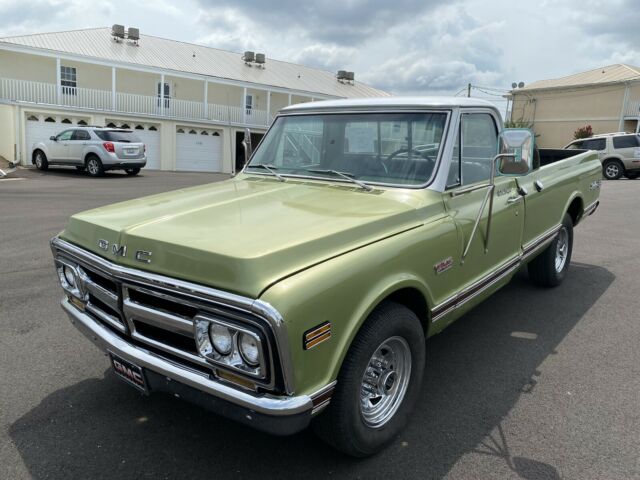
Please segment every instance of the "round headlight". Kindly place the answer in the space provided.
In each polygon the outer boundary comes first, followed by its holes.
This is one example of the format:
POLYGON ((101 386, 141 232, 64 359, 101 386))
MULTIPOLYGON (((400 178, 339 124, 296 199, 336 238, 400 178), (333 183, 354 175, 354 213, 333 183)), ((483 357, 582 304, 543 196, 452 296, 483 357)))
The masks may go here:
POLYGON ((233 339, 231 331, 226 327, 221 325, 215 324, 211 324, 210 330, 209 332, 212 344, 218 353, 225 356, 230 354, 232 350, 233 343, 233 339))
POLYGON ((75 273, 74 272, 71 268, 65 265, 64 267, 63 265, 63 274, 66 281, 71 287, 76 287, 75 273))
POLYGON ((245 362, 251 366, 257 366, 259 363, 259 357, 260 353, 258 341, 254 336, 246 333, 241 333, 239 339, 239 347, 241 355, 245 362))

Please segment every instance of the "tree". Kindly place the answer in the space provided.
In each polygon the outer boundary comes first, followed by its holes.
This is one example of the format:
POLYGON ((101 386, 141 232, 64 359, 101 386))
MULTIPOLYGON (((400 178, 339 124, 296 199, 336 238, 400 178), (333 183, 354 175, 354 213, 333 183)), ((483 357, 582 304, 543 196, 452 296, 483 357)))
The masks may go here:
POLYGON ((588 138, 592 136, 593 135, 593 131, 591 125, 586 125, 586 126, 578 128, 574 133, 574 139, 579 139, 588 138))

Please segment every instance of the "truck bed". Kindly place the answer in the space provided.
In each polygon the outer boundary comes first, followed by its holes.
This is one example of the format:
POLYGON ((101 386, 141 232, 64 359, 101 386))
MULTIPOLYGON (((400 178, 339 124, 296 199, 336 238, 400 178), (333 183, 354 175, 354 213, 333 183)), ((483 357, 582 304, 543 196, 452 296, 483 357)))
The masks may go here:
POLYGON ((589 151, 582 149, 552 149, 542 148, 536 150, 539 152, 539 156, 540 166, 545 166, 577 155, 589 151))

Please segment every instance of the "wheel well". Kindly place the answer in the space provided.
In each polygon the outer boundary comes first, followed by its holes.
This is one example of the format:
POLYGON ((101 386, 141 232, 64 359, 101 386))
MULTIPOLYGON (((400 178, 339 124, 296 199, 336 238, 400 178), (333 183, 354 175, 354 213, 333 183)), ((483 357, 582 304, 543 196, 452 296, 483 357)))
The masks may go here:
POLYGON ((621 159, 620 159, 616 157, 610 157, 603 160, 602 159, 602 163, 603 165, 607 163, 608 162, 614 161, 620 164, 623 168, 624 170, 624 165, 621 159))
POLYGON ((391 301, 403 305, 411 310, 418 318, 421 322, 426 333, 429 322, 428 321, 429 315, 427 302, 422 292, 414 288, 408 287, 396 291, 389 295, 384 301, 391 301))
POLYGON ((568 213, 572 219, 573 225, 577 224, 581 217, 583 212, 583 202, 581 198, 577 197, 572 201, 567 210, 567 214, 568 213))
POLYGON ((99 156, 96 154, 92 152, 90 152, 86 154, 84 159, 85 167, 87 162, 90 158, 95 157, 99 159, 99 156))

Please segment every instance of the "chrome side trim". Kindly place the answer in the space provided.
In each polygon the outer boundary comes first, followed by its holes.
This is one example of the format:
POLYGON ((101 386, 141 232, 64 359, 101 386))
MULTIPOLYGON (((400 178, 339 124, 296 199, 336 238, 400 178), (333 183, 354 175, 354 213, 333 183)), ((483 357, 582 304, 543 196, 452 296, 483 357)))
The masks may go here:
POLYGON ((448 314, 464 305, 518 269, 522 264, 526 260, 541 249, 545 247, 554 239, 562 225, 557 225, 526 244, 518 255, 502 264, 477 281, 459 291, 431 309, 431 321, 436 322, 448 314))
POLYGON ((329 405, 338 380, 334 380, 334 381, 330 383, 316 392, 310 396, 312 401, 313 407, 311 414, 314 415, 325 409, 329 405))
POLYGON ((581 219, 586 217, 589 216, 595 212, 599 205, 599 200, 596 200, 586 207, 584 209, 581 219))
POLYGON ((287 394, 294 395, 294 375, 288 336, 285 324, 281 315, 278 311, 266 302, 241 296, 181 280, 114 264, 86 250, 80 248, 58 237, 53 237, 50 243, 56 257, 61 253, 80 262, 85 262, 107 275, 115 277, 122 281, 131 281, 138 284, 150 286, 164 291, 178 293, 189 298, 207 301, 255 315, 263 319, 270 325, 276 342, 275 349, 279 355, 285 390, 287 394))
POLYGON ((211 379, 208 375, 174 363, 146 349, 130 344, 97 322, 93 318, 77 309, 65 297, 62 302, 62 308, 68 315, 72 323, 86 336, 99 346, 102 350, 111 352, 131 362, 189 386, 209 394, 253 411, 274 416, 284 416, 302 413, 312 410, 313 404, 311 397, 307 395, 278 397, 266 395, 259 396, 248 393, 211 379))

